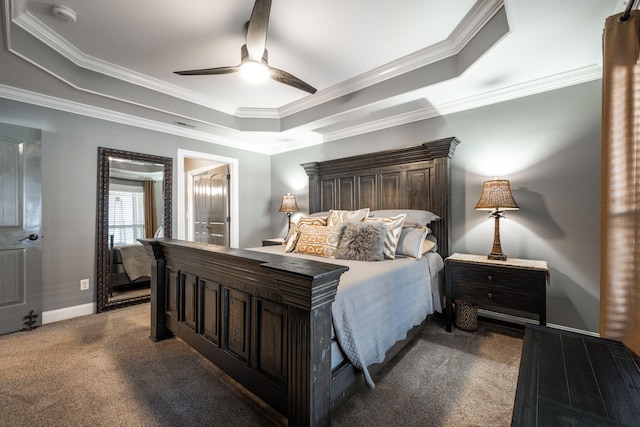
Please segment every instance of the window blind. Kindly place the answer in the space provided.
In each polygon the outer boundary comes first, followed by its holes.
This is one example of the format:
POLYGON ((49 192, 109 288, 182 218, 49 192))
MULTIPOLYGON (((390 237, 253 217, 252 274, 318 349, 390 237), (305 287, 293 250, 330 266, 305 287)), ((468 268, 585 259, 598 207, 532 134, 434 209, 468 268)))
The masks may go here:
POLYGON ((108 216, 109 220, 108 226, 109 230, 109 234, 114 236, 114 245, 130 244, 136 243, 138 238, 144 238, 144 196, 142 186, 116 185, 111 185, 109 193, 109 212, 108 216))

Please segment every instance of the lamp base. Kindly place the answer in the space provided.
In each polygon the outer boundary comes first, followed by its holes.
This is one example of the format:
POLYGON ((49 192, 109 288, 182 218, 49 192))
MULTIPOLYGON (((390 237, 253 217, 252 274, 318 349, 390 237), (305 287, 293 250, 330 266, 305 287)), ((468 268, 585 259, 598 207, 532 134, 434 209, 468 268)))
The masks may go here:
POLYGON ((487 258, 493 260, 498 260, 505 261, 507 258, 507 256, 503 254, 498 254, 492 253, 487 256, 487 258))
POLYGON ((494 218, 494 239, 493 246, 491 252, 488 256, 488 259, 505 261, 507 258, 507 256, 503 254, 500 241, 499 220, 503 216, 503 212, 497 209, 489 215, 494 218))

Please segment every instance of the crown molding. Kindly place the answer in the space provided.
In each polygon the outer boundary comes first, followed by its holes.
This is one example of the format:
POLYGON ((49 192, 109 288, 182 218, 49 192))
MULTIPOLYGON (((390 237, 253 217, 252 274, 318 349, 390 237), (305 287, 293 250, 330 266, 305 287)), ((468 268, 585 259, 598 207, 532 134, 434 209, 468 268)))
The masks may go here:
POLYGON ((249 151, 264 154, 270 154, 269 148, 263 144, 246 142, 241 136, 234 138, 223 137, 174 124, 164 123, 89 105, 0 84, 0 97, 43 107, 103 120, 146 129, 168 134, 249 151))
POLYGON ((119 123, 221 145, 268 155, 278 154, 328 142, 373 132, 435 117, 464 111, 574 85, 600 79, 602 75, 602 67, 598 64, 589 66, 541 79, 439 104, 437 107, 428 107, 342 129, 322 135, 310 132, 311 136, 307 138, 298 138, 294 141, 289 140, 272 141, 268 144, 245 141, 242 137, 242 132, 238 132, 239 138, 228 138, 172 124, 168 124, 129 115, 8 86, 0 84, 0 97, 90 117, 119 123))
POLYGON ((456 113, 549 91, 600 79, 602 75, 602 68, 598 63, 590 66, 570 71, 545 78, 509 87, 451 101, 440 104, 436 107, 427 107, 359 125, 324 134, 324 142, 333 141, 368 133, 440 116, 456 113))
POLYGON ((425 107, 393 116, 377 120, 328 133, 324 135, 324 142, 333 141, 390 128, 434 117, 440 115, 434 107, 425 107))
POLYGON ((254 119, 281 119, 282 117, 278 109, 266 108, 251 108, 239 107, 235 112, 235 116, 239 118, 254 119))
POLYGON ((600 64, 594 64, 592 65, 576 69, 535 80, 459 99, 438 104, 438 110, 440 115, 445 115, 468 110, 515 99, 529 96, 600 79, 602 78, 602 68, 600 64))

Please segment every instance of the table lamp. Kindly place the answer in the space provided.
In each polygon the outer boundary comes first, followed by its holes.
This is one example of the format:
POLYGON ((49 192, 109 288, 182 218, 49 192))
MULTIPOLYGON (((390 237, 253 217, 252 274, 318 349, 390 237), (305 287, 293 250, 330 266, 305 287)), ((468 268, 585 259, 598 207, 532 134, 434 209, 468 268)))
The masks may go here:
POLYGON ((288 193, 286 195, 282 196, 282 200, 279 212, 285 212, 288 217, 288 231, 290 230, 291 222, 291 217, 293 212, 298 212, 299 210, 296 201, 295 196, 288 193))
POLYGON ((504 216, 504 210, 517 210, 519 207, 512 196, 509 180, 498 179, 496 177, 492 180, 484 181, 482 192, 479 200, 475 208, 477 210, 491 210, 489 217, 495 218, 494 239, 492 250, 487 259, 500 260, 506 260, 507 256, 502 251, 500 240, 499 219, 504 216))

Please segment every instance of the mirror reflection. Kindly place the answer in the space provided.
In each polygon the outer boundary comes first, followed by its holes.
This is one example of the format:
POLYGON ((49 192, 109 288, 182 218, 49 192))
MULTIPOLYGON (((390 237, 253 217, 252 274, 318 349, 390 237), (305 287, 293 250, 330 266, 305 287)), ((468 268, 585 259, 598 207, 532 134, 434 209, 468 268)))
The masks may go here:
POLYGON ((163 228, 161 224, 162 214, 162 195, 163 165, 116 158, 110 158, 109 195, 108 214, 109 256, 110 261, 109 302, 141 296, 150 295, 151 258, 137 240, 142 238, 163 237, 163 228))
POLYGON ((170 236, 171 208, 171 159, 167 158, 123 151, 99 148, 99 156, 98 235, 98 272, 97 283, 98 311, 149 301, 150 294, 151 259, 137 239, 170 236))

